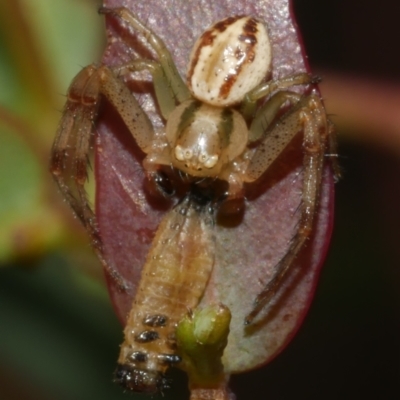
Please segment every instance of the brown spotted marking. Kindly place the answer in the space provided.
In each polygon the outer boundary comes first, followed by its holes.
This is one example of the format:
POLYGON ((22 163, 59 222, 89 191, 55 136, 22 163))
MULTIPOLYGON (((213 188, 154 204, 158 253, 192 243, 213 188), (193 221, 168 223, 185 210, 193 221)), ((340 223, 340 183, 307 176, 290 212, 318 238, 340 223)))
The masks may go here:
POLYGON ((191 55, 187 77, 189 90, 194 98, 210 105, 221 107, 228 107, 241 102, 246 94, 258 85, 264 80, 271 65, 271 45, 266 27, 254 18, 237 16, 229 18, 215 24, 202 35, 195 44, 191 55))
POLYGON ((248 18, 247 22, 243 25, 243 33, 238 36, 239 41, 245 45, 244 49, 237 47, 235 51, 235 54, 238 61, 236 65, 235 72, 227 76, 225 84, 222 85, 220 89, 220 97, 225 99, 229 94, 241 71, 245 63, 252 63, 255 58, 255 48, 258 41, 256 36, 258 31, 257 26, 258 21, 253 18, 248 18))
MULTIPOLYGON (((228 26, 235 22, 243 16, 235 16, 233 17, 229 17, 223 20, 218 22, 210 28, 203 33, 197 41, 194 47, 194 51, 191 57, 191 61, 188 69, 187 76, 189 77, 193 75, 194 68, 197 63, 199 59, 200 54, 204 46, 212 46, 216 37, 218 33, 224 32, 228 26)), ((190 80, 188 80, 189 86, 190 84, 190 80)))

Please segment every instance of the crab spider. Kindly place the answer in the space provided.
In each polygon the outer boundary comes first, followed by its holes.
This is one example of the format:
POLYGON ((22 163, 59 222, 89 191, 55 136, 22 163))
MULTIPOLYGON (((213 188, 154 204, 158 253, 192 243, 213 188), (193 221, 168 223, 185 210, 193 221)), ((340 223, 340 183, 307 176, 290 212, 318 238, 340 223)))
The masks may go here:
MULTIPOLYGON (((140 21, 126 8, 101 8, 100 12, 123 21, 143 37, 156 55, 156 59, 134 59, 130 63, 115 67, 90 65, 82 70, 74 79, 68 91, 68 99, 52 150, 51 170, 62 192, 88 231, 102 263, 121 289, 127 289, 127 284, 103 256, 101 239, 96 224, 95 216, 89 205, 84 188, 91 132, 96 120, 98 106, 102 96, 106 97, 121 117, 139 147, 146 156, 142 164, 147 176, 163 191, 167 191, 161 170, 177 171, 191 182, 206 180, 225 182, 227 189, 223 195, 226 200, 242 198, 244 182, 251 184, 259 179, 287 146, 297 133, 303 132, 303 185, 300 222, 296 233, 285 254, 276 266, 272 277, 255 299, 254 307, 244 322, 249 325, 266 304, 271 300, 311 233, 318 200, 325 153, 335 153, 335 139, 333 126, 328 119, 318 92, 303 96, 289 89, 297 85, 310 85, 316 82, 308 74, 302 73, 275 80, 266 80, 271 68, 271 46, 267 29, 261 22, 250 16, 229 17, 217 23, 203 33, 194 45, 188 66, 187 83, 182 79, 166 46, 160 38, 140 21), (121 77, 142 70, 150 71, 160 113, 165 122, 164 134, 156 140, 152 123, 121 77), (67 162, 72 162, 74 173, 74 185, 70 185, 64 177, 67 162), (72 161, 68 159, 68 146, 72 139, 75 150, 72 161)), ((121 350, 117 379, 131 390, 151 392, 166 386, 162 373, 169 364, 179 363, 179 357, 175 357, 172 347, 168 350, 168 332, 172 333, 182 315, 176 316, 165 334, 163 360, 157 354, 151 365, 142 365, 149 358, 140 346, 158 339, 170 316, 158 314, 144 316, 137 310, 132 310, 131 324, 125 333, 127 345, 121 350), (157 327, 151 336, 142 324, 157 327), (139 325, 133 330, 134 319, 142 315, 139 325), (136 332, 133 338, 127 338, 132 330, 136 332)), ((189 196, 175 211, 183 210, 201 225, 203 220, 197 213, 195 203, 189 196)), ((185 301, 196 303, 201 295, 200 289, 194 298, 185 301)), ((202 277, 203 286, 207 284, 207 274, 202 277)), ((143 278, 143 286, 152 284, 143 278)), ((182 223, 193 224, 187 217, 182 223)), ((182 218, 171 215, 167 219, 182 218)), ((209 251, 203 250, 211 260, 209 251)), ((210 260, 204 269, 212 265, 210 260)), ((159 235, 168 234, 159 230, 159 235)))

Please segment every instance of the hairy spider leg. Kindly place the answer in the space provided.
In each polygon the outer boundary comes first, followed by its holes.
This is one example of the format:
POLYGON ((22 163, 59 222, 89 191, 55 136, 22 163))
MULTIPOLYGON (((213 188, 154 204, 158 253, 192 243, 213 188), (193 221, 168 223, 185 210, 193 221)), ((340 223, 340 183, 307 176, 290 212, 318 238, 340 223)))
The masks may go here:
MULTIPOLYGON (((257 109, 259 100, 267 98, 275 92, 283 91, 294 86, 314 84, 319 81, 319 78, 314 77, 307 73, 301 73, 274 80, 269 80, 262 82, 248 93, 246 95, 241 105, 240 112, 248 122, 257 116, 261 116, 265 113, 263 109, 257 109)), ((264 104, 263 108, 265 108, 264 104)))
MULTIPOLYGON (((119 19, 145 38, 148 44, 154 51, 157 55, 158 61, 165 76, 165 79, 168 84, 168 89, 172 92, 176 103, 181 103, 191 97, 190 93, 185 83, 179 73, 176 67, 171 54, 162 39, 155 34, 151 29, 147 27, 138 19, 134 15, 131 11, 124 7, 109 9, 111 8, 101 7, 98 13, 109 15, 119 19)), ((175 107, 169 106, 170 112, 175 107)), ((157 93, 157 98, 159 97, 157 93)))
POLYGON ((129 286, 119 274, 114 266, 110 265, 105 259, 95 216, 88 199, 85 189, 85 184, 88 178, 87 170, 93 127, 97 117, 97 112, 101 94, 105 95, 112 105, 116 108, 141 149, 145 151, 153 137, 153 128, 148 118, 122 81, 106 66, 97 67, 94 65, 90 65, 79 72, 70 85, 67 96, 67 100, 53 146, 50 170, 62 193, 88 232, 97 255, 108 274, 113 278, 121 290, 127 290, 129 286), (72 176, 73 181, 69 185, 72 176))
POLYGON ((252 181, 257 180, 299 131, 303 131, 303 192, 301 206, 301 213, 299 225, 286 253, 275 267, 273 277, 256 297, 253 308, 245 319, 245 325, 251 324, 258 314, 264 308, 277 292, 281 283, 291 269, 294 260, 304 246, 311 234, 318 201, 322 176, 324 157, 329 140, 328 136, 333 135, 332 125, 328 122, 322 102, 317 94, 312 94, 303 99, 277 122, 257 148, 253 157, 250 162, 247 173, 247 180, 252 181))

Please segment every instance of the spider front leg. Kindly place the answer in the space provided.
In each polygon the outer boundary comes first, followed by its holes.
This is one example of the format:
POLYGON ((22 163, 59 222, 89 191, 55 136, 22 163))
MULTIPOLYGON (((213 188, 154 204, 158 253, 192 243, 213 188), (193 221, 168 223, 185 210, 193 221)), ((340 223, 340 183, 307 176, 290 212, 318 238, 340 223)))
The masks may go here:
MULTIPOLYGON (((127 25, 131 28, 145 40, 150 48, 155 54, 157 60, 144 59, 141 58, 134 60, 130 63, 120 67, 118 70, 122 75, 132 72, 144 70, 149 71, 152 76, 153 85, 159 109, 164 120, 167 121, 177 105, 191 98, 191 95, 185 83, 179 73, 175 65, 171 54, 162 39, 156 35, 156 33, 146 26, 128 9, 124 7, 114 8, 109 8, 103 7, 99 9, 99 13, 107 15, 120 21, 127 25)), ((155 183, 158 188, 164 193, 163 187, 157 184, 160 179, 159 171, 161 165, 170 165, 170 156, 167 143, 163 146, 155 141, 153 148, 148 148, 146 152, 147 156, 144 160, 143 166, 150 181, 155 183)))
POLYGON ((318 95, 313 94, 303 99, 278 121, 255 151, 248 167, 246 181, 253 181, 260 177, 299 131, 303 131, 303 150, 304 154, 303 163, 303 185, 300 221, 296 232, 290 243, 288 250, 276 266, 272 278, 256 298, 253 309, 246 317, 245 324, 251 324, 254 319, 273 297, 280 287, 281 283, 290 270, 296 257, 304 246, 312 231, 315 213, 318 204, 322 175, 324 158, 327 146, 331 141, 328 137, 334 135, 333 126, 327 119, 324 107, 318 95))
POLYGON ((102 94, 106 97, 118 112, 141 149, 146 151, 153 137, 153 128, 148 118, 123 82, 107 66, 100 66, 90 65, 82 70, 74 79, 68 90, 67 100, 53 146, 50 170, 62 193, 86 229, 90 237, 94 248, 102 264, 107 272, 115 281, 121 290, 127 290, 128 285, 113 266, 108 264, 104 257, 101 239, 98 230, 95 215, 89 203, 85 189, 85 184, 88 178, 87 170, 93 127, 96 121, 98 107, 102 94))
MULTIPOLYGON (((247 144, 251 145, 261 140, 268 128, 276 117, 284 104, 288 103, 293 106, 299 102, 301 97, 299 94, 288 91, 279 91, 272 96, 257 112, 250 126, 247 144)), ((243 197, 243 183, 246 181, 252 181, 256 179, 251 178, 248 169, 248 162, 240 156, 226 168, 220 176, 228 182, 229 186, 226 196, 226 200, 230 202, 235 201, 242 201, 243 197)), ((286 143, 278 149, 275 147, 269 149, 268 158, 272 162, 283 149, 286 145, 286 143), (273 149, 277 150, 275 153, 273 149)), ((264 141, 268 139, 266 137, 264 141)))
MULTIPOLYGON (((147 27, 138 19, 134 15, 127 7, 112 8, 100 7, 99 13, 111 16, 118 19, 127 24, 138 33, 143 36, 149 45, 157 55, 160 68, 164 76, 164 82, 166 82, 169 90, 173 95, 175 101, 171 110, 175 107, 175 103, 181 103, 191 97, 190 93, 185 83, 182 79, 176 67, 171 54, 162 39, 155 34, 151 29, 147 27)), ((157 99, 160 92, 157 92, 157 80, 155 80, 157 99)), ((164 112, 162 109, 163 116, 167 118, 164 112)), ((154 72, 150 69, 152 73, 154 72)))

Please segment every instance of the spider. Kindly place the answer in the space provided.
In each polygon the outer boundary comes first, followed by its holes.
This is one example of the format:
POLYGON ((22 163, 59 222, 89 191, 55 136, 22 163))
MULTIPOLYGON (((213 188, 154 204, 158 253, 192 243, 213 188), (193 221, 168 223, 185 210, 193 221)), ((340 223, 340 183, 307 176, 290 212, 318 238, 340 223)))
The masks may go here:
POLYGON ((335 154, 335 138, 333 126, 328 119, 319 94, 315 90, 303 97, 289 88, 298 85, 314 85, 318 80, 305 73, 293 75, 277 80, 267 80, 271 67, 271 46, 267 28, 258 20, 249 16, 233 16, 218 22, 204 32, 194 45, 189 62, 186 85, 180 75, 166 46, 160 38, 140 21, 127 8, 101 8, 99 12, 121 20, 143 37, 156 56, 156 60, 139 58, 118 67, 89 65, 74 78, 68 92, 68 98, 52 151, 51 170, 63 194, 88 231, 98 255, 106 270, 123 291, 129 287, 104 257, 100 235, 84 189, 87 178, 87 162, 93 125, 96 121, 98 107, 103 95, 113 105, 131 133, 138 146, 146 156, 142 164, 148 178, 160 192, 169 195, 184 182, 196 183, 201 189, 199 194, 191 189, 181 202, 165 218, 158 230, 143 270, 142 278, 127 325, 116 377, 117 381, 132 391, 154 392, 167 386, 163 373, 168 366, 180 363, 173 337, 176 325, 189 308, 195 308, 207 283, 212 265, 212 241, 206 227, 213 224, 212 208, 206 190, 216 185, 224 188, 221 198, 226 202, 244 198, 243 183, 255 184, 299 131, 303 132, 303 186, 300 223, 286 253, 275 268, 274 274, 254 302, 254 306, 244 322, 250 325, 261 310, 271 300, 289 271, 293 261, 311 234, 319 196, 324 159, 327 152, 335 154), (153 125, 121 78, 127 74, 143 70, 150 72, 160 113, 165 122, 165 129, 161 137, 155 135, 153 125), (175 292, 181 306, 174 305, 161 311, 163 300, 149 300, 149 293, 158 291, 162 285, 148 277, 161 272, 167 282, 180 281, 175 292), (187 270, 178 277, 175 264, 183 247, 193 248, 195 266, 186 261, 187 270), (63 174, 68 163, 72 163, 75 183, 71 186, 63 174), (167 254, 168 262, 157 261, 157 256, 167 249, 159 247, 168 240, 167 254), (187 294, 181 294, 192 279, 197 280, 196 290, 187 294), (185 238, 172 232, 175 225, 190 233, 185 238), (75 148, 73 159, 68 159, 68 149, 71 139, 75 148), (181 180, 170 179, 170 174, 176 172, 181 180))

